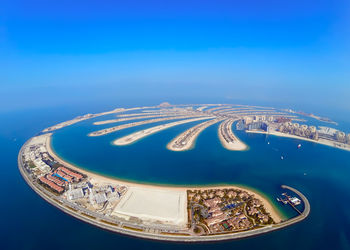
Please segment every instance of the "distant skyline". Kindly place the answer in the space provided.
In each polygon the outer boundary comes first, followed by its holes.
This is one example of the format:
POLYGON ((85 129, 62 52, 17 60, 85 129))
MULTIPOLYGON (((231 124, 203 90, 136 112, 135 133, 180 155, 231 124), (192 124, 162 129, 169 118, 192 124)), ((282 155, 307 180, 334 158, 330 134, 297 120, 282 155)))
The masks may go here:
POLYGON ((175 102, 236 102, 275 103, 288 106, 299 106, 335 108, 350 111, 350 2, 346 0, 336 1, 326 0, 300 1, 144 1, 30 1, 4 0, 0 9, 0 111, 16 110, 41 107, 55 107, 88 103, 116 104, 166 101, 175 102))

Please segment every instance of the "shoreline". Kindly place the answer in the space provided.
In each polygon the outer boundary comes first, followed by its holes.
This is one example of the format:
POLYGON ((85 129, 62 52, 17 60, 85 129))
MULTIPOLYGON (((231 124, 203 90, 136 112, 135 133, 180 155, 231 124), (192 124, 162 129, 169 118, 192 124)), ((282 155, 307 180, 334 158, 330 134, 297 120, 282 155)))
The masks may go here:
MULTIPOLYGON (((299 191, 285 185, 281 185, 281 189, 288 189, 298 195, 304 203, 303 211, 296 209, 299 214, 293 217, 285 214, 283 209, 274 198, 279 189, 275 187, 268 189, 270 196, 257 189, 237 183, 231 183, 232 176, 225 183, 213 182, 212 178, 197 184, 189 184, 181 180, 179 185, 166 183, 176 181, 169 177, 165 183, 152 183, 158 181, 150 177, 150 183, 126 178, 122 178, 104 173, 86 163, 81 166, 62 157, 54 149, 56 135, 41 132, 38 136, 30 139, 22 146, 18 155, 18 167, 23 178, 36 193, 50 204, 67 214, 95 226, 114 232, 147 239, 184 242, 198 242, 230 240, 255 236, 284 228, 304 220, 310 214, 310 205, 306 197, 299 191)), ((185 151, 194 147, 198 136, 208 125, 218 120, 224 120, 217 131, 222 146, 229 150, 243 151, 250 147, 234 135, 232 126, 235 119, 246 119, 241 115, 259 112, 260 116, 253 119, 258 121, 267 115, 279 114, 278 110, 266 108, 261 110, 252 110, 256 106, 240 105, 218 105, 205 111, 209 106, 200 107, 201 111, 192 112, 194 107, 190 105, 181 108, 164 103, 155 110, 146 110, 153 107, 139 107, 127 109, 122 108, 96 114, 90 114, 50 127, 54 130, 87 119, 111 113, 124 113, 114 119, 95 121, 94 125, 108 124, 120 121, 143 119, 144 121, 123 124, 93 132, 97 134, 133 125, 153 121, 144 119, 153 115, 159 120, 182 117, 176 111, 181 110, 192 113, 191 119, 164 124, 145 129, 114 140, 110 144, 119 146, 132 144, 145 137, 177 125, 193 121, 208 120, 187 130, 168 143, 167 148, 174 151, 185 151), (142 113, 125 114, 125 111, 142 109, 142 113), (172 110, 171 114, 166 112, 172 110)), ((324 139, 317 141, 292 135, 275 133, 264 133, 278 136, 304 140, 348 150, 350 146, 324 139)), ((186 176, 192 175, 185 169, 179 173, 186 176)), ((299 204, 288 197, 291 206, 299 204)), ((249 183, 250 178, 248 177, 240 181, 249 183)), ((263 181, 258 187, 263 188, 267 182, 263 181)), ((160 167, 166 169, 168 164, 164 162, 160 167)), ((185 168, 192 168, 191 164, 185 163, 185 168)), ((122 164, 127 167, 130 160, 122 164)), ((130 157, 138 157, 136 152, 130 157)), ((176 167, 169 169, 176 172, 176 167)), ((142 160, 138 165, 143 167, 142 160)), ((79 150, 79 146, 71 152, 79 150)), ((112 167, 119 166, 112 163, 112 167)))
POLYGON ((192 127, 183 132, 178 135, 172 140, 167 144, 166 148, 171 151, 176 151, 178 152, 183 151, 187 151, 192 149, 195 147, 196 141, 200 134, 207 128, 221 121, 222 120, 214 119, 199 124, 192 127), (192 131, 190 130, 196 129, 198 128, 198 130, 193 134, 189 134, 190 138, 188 142, 180 148, 175 147, 176 145, 175 143, 182 137, 186 135, 192 131))
POLYGON ((283 137, 288 138, 300 140, 311 142, 322 145, 327 146, 338 149, 347 150, 345 151, 350 151, 350 145, 349 145, 342 143, 341 144, 336 142, 330 141, 323 139, 315 140, 299 136, 283 133, 276 131, 272 132, 258 131, 250 131, 246 130, 245 132, 247 133, 258 134, 262 134, 271 135, 279 137, 283 137), (340 145, 342 146, 337 146, 340 145))
POLYGON ((233 132, 232 129, 232 124, 236 121, 232 119, 228 120, 230 121, 223 121, 220 125, 218 129, 218 136, 223 147, 228 150, 233 151, 245 151, 249 150, 249 146, 241 141, 233 132), (232 140, 233 138, 233 143, 230 143, 226 141, 223 135, 222 130, 222 129, 226 129, 224 127, 225 125, 227 130, 228 128, 229 130, 229 135, 232 140))
POLYGON ((302 199, 306 206, 301 215, 275 225, 272 225, 261 228, 229 234, 208 235, 204 237, 200 236, 193 236, 185 234, 165 234, 157 234, 142 232, 126 226, 122 227, 112 222, 104 221, 99 221, 88 215, 84 215, 84 213, 73 212, 71 207, 68 206, 58 199, 50 197, 44 190, 40 190, 33 184, 31 179, 28 177, 23 168, 19 153, 18 158, 18 166, 21 175, 26 182, 37 194, 51 205, 59 209, 68 215, 87 223, 114 233, 124 234, 133 237, 138 237, 144 239, 154 240, 168 242, 167 241, 188 243, 201 242, 211 242, 232 240, 252 237, 263 234, 269 233, 297 223, 307 218, 310 212, 310 204, 304 195, 296 189, 283 185, 281 187, 292 191, 298 194, 302 199))
POLYGON ((90 171, 72 164, 64 160, 57 155, 53 150, 51 142, 52 138, 52 133, 48 138, 46 144, 47 149, 49 154, 54 157, 56 161, 74 170, 85 174, 91 178, 92 182, 99 183, 108 183, 115 184, 124 185, 128 187, 137 187, 151 189, 176 190, 180 191, 195 190, 195 189, 200 190, 216 189, 225 188, 235 188, 244 191, 248 192, 250 194, 254 194, 255 197, 262 201, 263 204, 269 212, 272 218, 278 223, 284 220, 285 216, 277 209, 279 208, 274 207, 266 196, 268 196, 259 191, 255 191, 253 188, 245 187, 247 186, 231 185, 227 184, 223 185, 219 185, 215 184, 211 185, 195 185, 177 186, 157 184, 150 184, 138 183, 124 180, 114 177, 107 177, 90 171))
POLYGON ((149 124, 156 123, 173 120, 182 120, 191 118, 202 117, 200 116, 191 116, 188 115, 184 116, 174 116, 157 118, 140 121, 128 123, 123 124, 107 128, 94 131, 89 133, 88 136, 91 137, 103 136, 112 133, 125 129, 149 124))
POLYGON ((200 121, 200 120, 213 119, 214 117, 205 116, 201 116, 198 118, 194 118, 182 120, 164 124, 159 125, 142 130, 135 132, 117 139, 113 141, 113 145, 122 146, 128 145, 133 143, 148 136, 159 132, 164 130, 175 126, 193 122, 200 121))

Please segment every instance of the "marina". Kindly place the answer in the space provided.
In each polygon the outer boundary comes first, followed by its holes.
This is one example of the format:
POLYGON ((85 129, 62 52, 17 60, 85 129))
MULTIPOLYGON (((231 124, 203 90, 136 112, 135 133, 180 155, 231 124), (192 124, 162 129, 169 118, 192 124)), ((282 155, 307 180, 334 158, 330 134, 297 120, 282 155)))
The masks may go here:
POLYGON ((298 214, 302 214, 302 213, 297 206, 301 204, 301 200, 298 198, 294 196, 294 197, 291 196, 286 193, 282 193, 282 197, 277 197, 276 200, 281 203, 285 205, 290 205, 298 214))

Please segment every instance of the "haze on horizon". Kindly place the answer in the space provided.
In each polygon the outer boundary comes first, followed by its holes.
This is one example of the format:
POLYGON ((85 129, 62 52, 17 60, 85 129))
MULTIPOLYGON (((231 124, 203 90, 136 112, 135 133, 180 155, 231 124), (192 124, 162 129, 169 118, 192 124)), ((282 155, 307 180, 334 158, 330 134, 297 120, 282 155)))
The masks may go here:
POLYGON ((55 107, 88 103, 147 102, 226 102, 281 103, 286 105, 335 108, 350 111, 349 61, 350 57, 350 2, 346 0, 279 1, 275 0, 261 1, 256 0, 240 1, 85 1, 33 1, 3 0, 0 9, 0 111, 17 110, 44 106, 55 107))

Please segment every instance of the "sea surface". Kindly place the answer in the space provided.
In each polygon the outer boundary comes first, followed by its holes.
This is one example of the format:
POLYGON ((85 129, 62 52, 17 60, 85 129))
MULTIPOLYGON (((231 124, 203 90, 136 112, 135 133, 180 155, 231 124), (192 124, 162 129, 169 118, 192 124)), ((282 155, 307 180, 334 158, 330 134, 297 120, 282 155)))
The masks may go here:
MULTIPOLYGON (((128 129, 100 137, 86 137, 89 132, 112 125, 92 125, 93 121, 113 118, 115 114, 85 121, 57 131, 53 136, 52 145, 57 154, 66 160, 86 169, 108 176, 121 178, 125 180, 162 185, 207 185, 228 184, 243 185, 257 190, 269 198, 285 217, 296 216, 294 211, 276 202, 275 198, 282 193, 280 186, 286 184, 299 190, 310 200, 311 212, 308 218, 299 223, 275 232, 240 240, 201 244, 191 244, 173 243, 144 240, 105 231, 75 219, 47 203, 32 191, 20 176, 17 166, 17 154, 24 142, 46 127, 88 112, 96 112, 85 107, 72 107, 68 109, 43 109, 1 113, 0 140, 2 179, 2 206, 1 249, 164 249, 286 249, 350 249, 350 152, 309 142, 258 134, 247 134, 241 131, 235 131, 236 135, 249 146, 249 150, 242 152, 227 151, 221 145, 217 135, 218 124, 209 127, 199 136, 194 149, 184 152, 173 152, 166 149, 166 144, 178 134, 199 122, 195 122, 174 127, 145 138, 129 146, 115 146, 110 143, 119 137, 141 129, 157 125, 151 124, 128 129), (299 142, 303 147, 297 149, 299 142)), ((350 132, 350 122, 343 118, 347 115, 341 114, 339 127, 350 132)))

